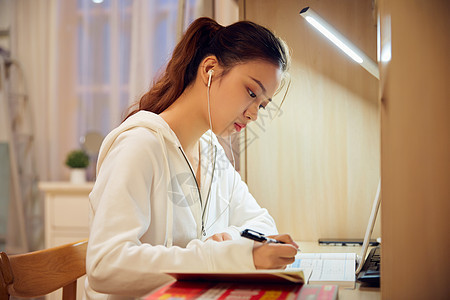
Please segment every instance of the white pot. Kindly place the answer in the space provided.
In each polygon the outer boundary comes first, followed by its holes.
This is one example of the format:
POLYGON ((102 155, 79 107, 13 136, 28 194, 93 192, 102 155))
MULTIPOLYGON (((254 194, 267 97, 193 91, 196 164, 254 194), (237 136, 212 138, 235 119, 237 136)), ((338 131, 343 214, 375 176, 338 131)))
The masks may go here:
POLYGON ((86 169, 82 168, 72 168, 70 174, 70 182, 74 184, 82 184, 86 182, 86 169))

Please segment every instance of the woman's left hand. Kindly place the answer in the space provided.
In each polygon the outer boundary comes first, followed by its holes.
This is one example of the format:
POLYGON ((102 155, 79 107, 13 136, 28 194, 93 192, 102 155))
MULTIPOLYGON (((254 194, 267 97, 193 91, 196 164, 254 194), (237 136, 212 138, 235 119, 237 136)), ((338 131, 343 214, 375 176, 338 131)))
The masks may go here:
POLYGON ((233 238, 227 233, 217 233, 207 238, 206 240, 212 240, 218 242, 227 241, 225 240, 230 240, 233 238))

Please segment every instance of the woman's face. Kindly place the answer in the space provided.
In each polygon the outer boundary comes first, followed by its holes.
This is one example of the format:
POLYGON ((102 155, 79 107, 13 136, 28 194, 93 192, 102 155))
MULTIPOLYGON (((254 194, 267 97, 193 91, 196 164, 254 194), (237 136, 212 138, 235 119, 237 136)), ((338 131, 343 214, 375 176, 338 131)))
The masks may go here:
POLYGON ((255 121, 258 116, 258 111, 265 108, 269 103, 280 84, 282 72, 278 66, 268 62, 258 60, 242 64, 239 64, 230 69, 225 75, 214 80, 214 74, 212 81, 210 93, 211 112, 213 129, 214 133, 223 137, 227 137, 233 133, 241 131, 251 121, 255 121))

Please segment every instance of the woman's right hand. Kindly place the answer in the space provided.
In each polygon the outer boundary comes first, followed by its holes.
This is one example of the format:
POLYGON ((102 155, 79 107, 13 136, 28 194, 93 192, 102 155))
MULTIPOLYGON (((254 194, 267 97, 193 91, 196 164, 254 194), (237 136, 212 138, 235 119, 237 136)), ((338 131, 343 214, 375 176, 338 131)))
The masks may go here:
POLYGON ((281 235, 272 236, 270 237, 283 242, 284 243, 263 243, 255 242, 253 248, 253 258, 256 269, 284 269, 287 265, 292 264, 295 260, 295 256, 298 251, 298 246, 292 239, 289 235, 285 234, 281 235))

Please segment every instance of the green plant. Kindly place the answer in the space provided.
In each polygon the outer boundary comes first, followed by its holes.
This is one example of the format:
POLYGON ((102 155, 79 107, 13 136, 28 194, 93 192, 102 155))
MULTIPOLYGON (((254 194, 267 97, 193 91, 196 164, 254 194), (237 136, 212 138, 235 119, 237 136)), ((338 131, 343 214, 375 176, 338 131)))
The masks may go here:
POLYGON ((89 157, 85 151, 81 150, 74 150, 70 152, 69 152, 66 159, 65 163, 68 167, 73 168, 86 168, 89 164, 89 157))

